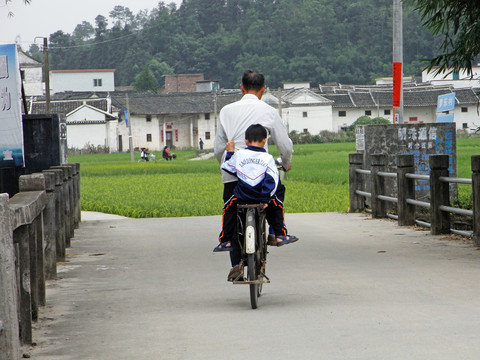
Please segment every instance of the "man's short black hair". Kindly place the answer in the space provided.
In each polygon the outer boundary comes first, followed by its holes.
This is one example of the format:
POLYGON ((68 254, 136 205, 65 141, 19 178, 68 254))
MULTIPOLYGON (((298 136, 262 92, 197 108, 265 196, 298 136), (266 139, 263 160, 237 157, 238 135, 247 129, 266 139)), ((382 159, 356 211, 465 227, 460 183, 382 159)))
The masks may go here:
POLYGON ((245 70, 245 71, 242 78, 242 84, 245 90, 254 90, 258 91, 262 89, 262 88, 265 84, 265 80, 264 75, 254 70, 245 70))
POLYGON ((267 138, 267 131, 262 125, 258 124, 253 124, 248 127, 245 133, 245 139, 250 142, 259 142, 267 138))

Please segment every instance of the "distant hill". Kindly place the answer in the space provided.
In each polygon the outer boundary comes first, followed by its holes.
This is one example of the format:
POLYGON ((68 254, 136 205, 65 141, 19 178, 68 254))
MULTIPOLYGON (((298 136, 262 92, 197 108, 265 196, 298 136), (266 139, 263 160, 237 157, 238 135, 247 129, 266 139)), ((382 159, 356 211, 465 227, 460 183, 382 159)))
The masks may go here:
MULTIPOLYGON (((58 31, 50 35, 49 40, 51 69, 116 68, 116 85, 125 86, 133 84, 137 75, 147 68, 160 87, 164 86, 162 75, 170 73, 203 73, 208 80, 219 80, 222 87, 238 87, 240 75, 245 68, 253 68, 265 73, 269 86, 276 88, 286 81, 310 81, 313 85, 335 82, 347 84, 372 84, 377 77, 392 76, 392 0, 185 0, 180 7, 162 2, 153 10, 134 14, 126 7, 116 6, 108 16, 98 15, 94 25, 84 21, 70 34, 58 31)), ((421 59, 432 57, 435 51, 435 40, 423 27, 417 14, 404 4, 404 74, 419 76, 424 65, 421 59)), ((29 50, 32 57, 41 58, 39 49, 35 45, 29 50)))

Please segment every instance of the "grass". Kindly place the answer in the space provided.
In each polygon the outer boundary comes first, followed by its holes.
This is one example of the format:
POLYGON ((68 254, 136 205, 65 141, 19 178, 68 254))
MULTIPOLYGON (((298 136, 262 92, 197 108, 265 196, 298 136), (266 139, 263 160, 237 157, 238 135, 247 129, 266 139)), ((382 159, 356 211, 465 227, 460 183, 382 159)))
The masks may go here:
MULTIPOLYGON (((177 159, 173 161, 158 161, 154 163, 132 163, 128 153, 69 156, 69 161, 81 163, 81 198, 83 210, 97 211, 139 218, 150 217, 204 216, 221 214, 223 188, 218 164, 215 159, 193 161, 189 160, 196 156, 196 151, 176 151, 177 159)), ((284 181, 286 188, 285 208, 287 213, 318 212, 342 212, 348 210, 348 154, 355 151, 355 143, 329 143, 323 144, 296 145, 291 170, 284 181)), ((471 178, 470 160, 471 156, 480 153, 480 137, 457 137, 457 165, 459 177, 471 178)), ((463 209, 471 206, 471 187, 460 185, 458 202, 463 209)), ((275 146, 269 148, 273 156, 278 156, 275 146)), ((138 153, 135 160, 139 159, 138 153)))

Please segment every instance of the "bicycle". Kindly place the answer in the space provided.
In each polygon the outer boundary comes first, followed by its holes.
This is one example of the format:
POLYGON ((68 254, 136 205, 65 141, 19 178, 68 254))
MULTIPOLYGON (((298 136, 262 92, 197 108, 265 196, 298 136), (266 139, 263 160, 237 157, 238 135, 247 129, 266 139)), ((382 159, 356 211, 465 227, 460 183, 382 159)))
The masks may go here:
POLYGON ((261 295, 262 289, 264 283, 270 283, 270 279, 265 274, 267 251, 267 238, 268 234, 265 216, 265 207, 261 204, 237 204, 237 239, 241 248, 242 260, 242 266, 247 268, 247 278, 245 279, 243 273, 233 280, 233 284, 238 284, 249 285, 250 291, 250 300, 252 309, 258 308, 258 299, 261 295))

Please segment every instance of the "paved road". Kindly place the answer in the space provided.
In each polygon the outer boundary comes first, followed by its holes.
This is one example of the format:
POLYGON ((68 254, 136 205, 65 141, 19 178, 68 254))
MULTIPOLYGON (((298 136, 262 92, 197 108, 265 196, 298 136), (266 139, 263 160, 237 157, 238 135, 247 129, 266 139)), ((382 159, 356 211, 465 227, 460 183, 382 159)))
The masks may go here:
POLYGON ((80 228, 76 231, 66 264, 59 265, 59 279, 48 283, 47 306, 42 311, 34 332, 37 347, 24 349, 33 359, 64 360, 156 359, 169 360, 322 359, 333 360, 478 359, 480 355, 480 290, 480 251, 468 243, 450 240, 411 228, 400 228, 391 220, 373 220, 362 214, 287 214, 289 230, 301 238, 298 243, 270 250, 267 272, 273 283, 265 285, 258 310, 250 309, 248 287, 225 282, 229 267, 228 255, 211 253, 221 221, 219 217, 148 219, 131 219, 85 215, 80 228))

